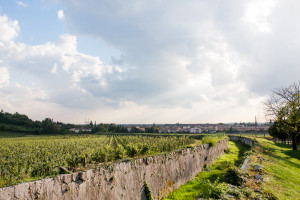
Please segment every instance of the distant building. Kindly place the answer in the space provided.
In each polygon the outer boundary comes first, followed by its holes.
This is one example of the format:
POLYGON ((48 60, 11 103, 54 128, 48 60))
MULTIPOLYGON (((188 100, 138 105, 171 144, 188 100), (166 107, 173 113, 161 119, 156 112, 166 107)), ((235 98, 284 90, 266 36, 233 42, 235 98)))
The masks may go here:
POLYGON ((190 128, 190 133, 201 133, 202 132, 201 129, 202 128, 196 127, 192 128, 190 128))
POLYGON ((85 127, 81 128, 74 128, 68 129, 71 131, 76 132, 74 133, 85 132, 90 132, 93 130, 90 128, 85 127))
POLYGON ((72 129, 68 129, 71 131, 77 133, 79 133, 80 130, 75 128, 70 128, 72 129))

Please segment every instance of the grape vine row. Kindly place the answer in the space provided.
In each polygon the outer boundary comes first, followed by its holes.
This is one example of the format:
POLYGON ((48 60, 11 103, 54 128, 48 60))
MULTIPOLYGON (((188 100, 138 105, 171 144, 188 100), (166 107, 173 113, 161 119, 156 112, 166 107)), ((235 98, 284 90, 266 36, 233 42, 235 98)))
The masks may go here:
POLYGON ((55 136, 33 137, 11 138, 4 138, 0 139, 0 187, 11 185, 27 181, 35 180, 62 173, 61 169, 64 168, 70 171, 74 171, 88 168, 103 162, 112 162, 117 160, 145 155, 149 155, 176 150, 192 143, 194 143, 194 139, 186 136, 174 137, 132 136, 124 136, 114 135, 110 136, 86 135, 70 136, 55 136))

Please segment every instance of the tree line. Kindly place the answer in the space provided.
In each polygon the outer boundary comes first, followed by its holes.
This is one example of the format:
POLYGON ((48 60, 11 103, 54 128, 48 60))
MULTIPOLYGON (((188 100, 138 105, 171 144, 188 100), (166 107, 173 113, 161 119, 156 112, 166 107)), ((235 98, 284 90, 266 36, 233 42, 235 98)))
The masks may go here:
POLYGON ((50 118, 46 118, 41 121, 36 120, 36 121, 31 120, 29 117, 23 114, 20 114, 17 112, 13 114, 1 110, 0 115, 0 131, 15 132, 19 132, 31 134, 66 134, 75 133, 70 130, 74 128, 80 131, 78 133, 139 133, 143 132, 150 133, 159 133, 159 127, 154 124, 151 126, 145 128, 145 130, 136 127, 132 127, 128 130, 126 126, 112 123, 108 124, 103 123, 97 124, 92 122, 92 120, 89 124, 81 125, 77 125, 69 123, 66 124, 61 122, 55 121, 50 118))
POLYGON ((0 131, 14 132, 18 132, 34 134, 65 134, 70 133, 70 129, 76 127, 76 125, 72 124, 67 124, 60 122, 54 122, 53 119, 47 118, 41 121, 36 120, 36 121, 31 120, 29 117, 23 114, 20 114, 17 112, 13 114, 1 110, 0 115, 0 131))
POLYGON ((159 132, 159 128, 157 125, 153 124, 153 125, 149 127, 145 127, 145 130, 132 126, 134 127, 127 128, 127 127, 123 125, 113 124, 115 123, 107 124, 102 123, 93 126, 91 121, 90 125, 92 134, 93 133, 98 133, 96 132, 105 133, 145 133, 157 133, 159 132))

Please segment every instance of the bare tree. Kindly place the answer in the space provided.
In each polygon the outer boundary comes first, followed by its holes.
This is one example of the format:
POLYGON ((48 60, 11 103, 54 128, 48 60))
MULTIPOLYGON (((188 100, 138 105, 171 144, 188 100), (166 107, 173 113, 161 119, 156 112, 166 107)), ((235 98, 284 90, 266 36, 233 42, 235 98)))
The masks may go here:
POLYGON ((299 134, 300 130, 300 82, 286 87, 282 87, 277 89, 273 91, 268 99, 264 103, 265 107, 266 115, 271 116, 274 120, 283 125, 287 128, 292 138, 293 150, 297 150, 297 143, 296 139, 299 134))

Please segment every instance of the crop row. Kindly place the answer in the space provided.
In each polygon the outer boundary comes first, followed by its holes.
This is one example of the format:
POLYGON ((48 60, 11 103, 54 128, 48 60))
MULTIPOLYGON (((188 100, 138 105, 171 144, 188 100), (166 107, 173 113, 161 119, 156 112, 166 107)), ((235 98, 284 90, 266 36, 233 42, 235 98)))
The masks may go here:
POLYGON ((158 137, 136 136, 108 136, 86 135, 78 136, 59 136, 37 137, 10 138, 4 139, 0 139, 0 187, 15 184, 26 181, 34 180, 50 176, 54 176, 64 171, 60 170, 65 169, 72 171, 88 168, 103 162, 110 162, 125 158, 130 158, 143 155, 147 155, 170 151, 177 149, 194 142, 194 139, 187 137, 158 137))

